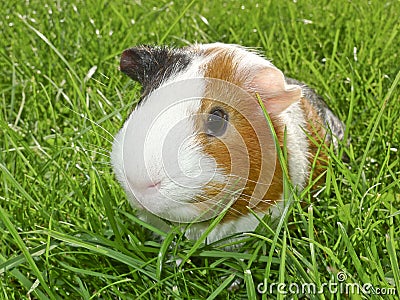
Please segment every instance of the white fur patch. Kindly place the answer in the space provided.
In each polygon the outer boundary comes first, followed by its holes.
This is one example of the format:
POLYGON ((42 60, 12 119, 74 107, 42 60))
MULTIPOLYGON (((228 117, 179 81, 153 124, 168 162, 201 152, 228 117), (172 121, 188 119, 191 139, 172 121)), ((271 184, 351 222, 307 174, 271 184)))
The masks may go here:
POLYGON ((255 66, 259 66, 274 67, 272 63, 251 49, 246 48, 238 45, 233 44, 215 43, 207 44, 200 45, 200 48, 204 50, 214 48, 218 48, 224 51, 230 51, 235 53, 234 62, 236 64, 241 68, 246 69, 250 69, 255 66))
POLYGON ((154 215, 173 222, 190 222, 197 218, 201 213, 192 203, 209 181, 224 182, 225 178, 218 170, 214 159, 205 155, 196 140, 193 118, 200 106, 204 93, 205 83, 199 68, 200 60, 194 60, 187 70, 168 79, 157 89, 150 94, 131 114, 120 132, 115 138, 111 158, 118 179, 128 195, 132 205, 140 209, 145 209, 154 215))
POLYGON ((297 102, 288 107, 288 108, 279 115, 286 127, 287 133, 286 147, 289 155, 289 173, 292 183, 300 189, 304 187, 309 174, 309 170, 310 164, 308 158, 309 145, 308 144, 308 138, 304 130, 306 127, 306 122, 299 102, 297 102))

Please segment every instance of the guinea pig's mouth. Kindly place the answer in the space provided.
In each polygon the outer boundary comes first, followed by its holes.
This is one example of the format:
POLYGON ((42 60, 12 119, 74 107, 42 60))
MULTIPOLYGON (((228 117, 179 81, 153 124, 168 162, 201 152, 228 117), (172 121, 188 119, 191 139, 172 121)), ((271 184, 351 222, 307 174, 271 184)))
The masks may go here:
POLYGON ((212 218, 219 214, 226 206, 228 202, 232 199, 224 188, 222 183, 215 183, 199 186, 192 185, 189 189, 187 182, 184 184, 175 180, 163 179, 139 181, 138 179, 130 181, 128 177, 129 187, 131 193, 140 205, 142 209, 162 219, 174 222, 182 223, 201 222, 212 218))
POLYGON ((138 180, 127 176, 126 180, 127 178, 128 185, 132 193, 134 194, 136 198, 146 198, 158 192, 161 188, 161 186, 162 180, 156 179, 158 180, 138 180))
POLYGON ((154 182, 148 184, 146 188, 145 187, 145 192, 147 193, 151 193, 155 192, 159 190, 161 186, 161 180, 154 182))

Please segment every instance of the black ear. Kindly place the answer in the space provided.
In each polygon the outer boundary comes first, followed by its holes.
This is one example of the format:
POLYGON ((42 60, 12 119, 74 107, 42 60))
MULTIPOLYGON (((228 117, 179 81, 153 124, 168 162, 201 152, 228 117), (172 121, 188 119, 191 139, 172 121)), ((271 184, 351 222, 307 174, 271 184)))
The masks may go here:
POLYGON ((147 46, 141 46, 132 48, 126 50, 122 53, 120 61, 120 70, 134 80, 139 82, 139 83, 143 84, 150 75, 156 73, 160 65, 165 59, 167 55, 166 49, 161 50, 160 48, 156 49, 155 47, 147 46))
POLYGON ((144 90, 155 89, 161 84, 161 82, 171 76, 172 74, 180 71, 187 67, 190 62, 192 56, 188 50, 182 49, 172 49, 165 47, 161 47, 144 45, 128 49, 122 53, 120 61, 120 70, 134 80, 142 84, 144 90))

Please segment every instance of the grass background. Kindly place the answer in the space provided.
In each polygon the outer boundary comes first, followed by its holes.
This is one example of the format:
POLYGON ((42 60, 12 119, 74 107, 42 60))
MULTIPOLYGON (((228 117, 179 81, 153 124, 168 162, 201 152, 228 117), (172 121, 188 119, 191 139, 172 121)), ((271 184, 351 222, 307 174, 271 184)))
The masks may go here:
POLYGON ((345 272, 348 283, 370 284, 380 288, 396 287, 397 296, 331 294, 326 288, 322 294, 292 294, 292 299, 397 299, 400 292, 400 190, 399 171, 400 91, 399 85, 400 9, 399 1, 196 1, 33 1, 2 1, 0 5, 0 64, 1 68, 0 95, 0 299, 223 299, 284 298, 274 289, 272 294, 257 294, 256 286, 266 278, 268 283, 314 283, 320 287, 324 282, 337 282, 337 272, 345 272), (327 171, 326 186, 316 197, 306 191, 297 200, 276 232, 266 231, 263 235, 244 238, 246 242, 237 252, 229 252, 216 245, 204 245, 186 240, 174 230, 162 241, 153 238, 150 228, 136 219, 111 171, 109 159, 112 137, 119 129, 139 95, 139 87, 118 71, 119 56, 123 49, 142 43, 182 46, 196 41, 202 43, 218 41, 256 47, 287 75, 306 82, 317 90, 348 127, 352 139, 347 151, 351 162, 345 165, 334 157, 327 171), (237 278, 244 279, 238 291, 231 292, 226 288, 237 278), (180 269, 170 260, 177 257, 189 258, 180 269))

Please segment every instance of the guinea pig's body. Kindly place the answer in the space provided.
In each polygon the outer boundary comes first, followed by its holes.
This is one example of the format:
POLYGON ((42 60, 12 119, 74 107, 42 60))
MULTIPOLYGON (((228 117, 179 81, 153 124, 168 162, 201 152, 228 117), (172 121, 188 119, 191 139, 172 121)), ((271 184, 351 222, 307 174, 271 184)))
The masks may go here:
MULTIPOLYGON (((191 223, 186 232, 187 237, 195 239, 204 232, 210 220, 227 208, 225 216, 208 237, 209 242, 240 232, 253 231, 258 224, 257 218, 250 212, 249 207, 260 216, 271 213, 272 219, 280 215, 283 205, 283 172, 278 160, 272 133, 258 101, 258 96, 264 104, 281 145, 286 144, 290 181, 299 189, 304 187, 310 175, 310 168, 319 147, 315 143, 322 142, 328 144, 343 137, 344 125, 329 109, 319 96, 303 84, 293 79, 285 78, 281 71, 264 58, 239 46, 216 43, 204 45, 196 45, 178 49, 144 46, 125 50, 121 58, 121 71, 143 85, 142 99, 115 138, 111 158, 117 178, 125 190, 133 207, 138 209, 138 217, 166 231, 170 223, 191 223)), ((319 174, 325 158, 322 153, 316 161, 317 169, 312 173, 319 174)))

